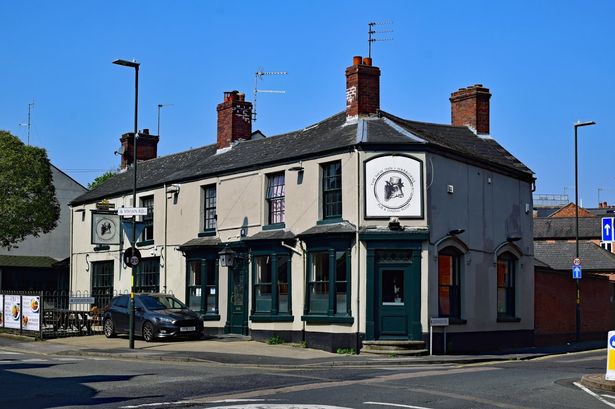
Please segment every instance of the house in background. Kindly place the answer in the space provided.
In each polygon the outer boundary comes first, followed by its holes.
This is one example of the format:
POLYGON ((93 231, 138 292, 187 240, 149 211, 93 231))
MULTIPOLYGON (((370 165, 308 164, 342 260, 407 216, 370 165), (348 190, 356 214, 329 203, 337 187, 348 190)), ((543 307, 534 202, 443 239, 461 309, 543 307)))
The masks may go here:
POLYGON ((139 153, 137 202, 132 201, 133 174, 131 134, 122 143, 128 169, 72 201, 71 289, 106 293, 131 289, 131 270, 123 263, 122 254, 131 244, 121 231, 119 216, 113 211, 100 211, 95 204, 103 199, 119 207, 146 207, 149 213, 141 219, 145 229, 135 244, 143 257, 136 270, 135 291, 170 291, 203 316, 207 332, 249 334, 260 340, 276 335, 290 341, 306 341, 308 346, 334 351, 338 348, 376 348, 392 342, 411 347, 427 339, 431 317, 449 318, 447 337, 449 351, 475 351, 533 344, 534 325, 534 260, 532 236, 532 189, 535 175, 489 135, 489 90, 478 83, 450 94, 452 124, 435 124, 403 119, 380 109, 380 69, 368 58, 355 57, 346 71, 346 88, 339 94, 347 109, 315 124, 282 135, 252 138, 252 106, 239 91, 226 92, 218 107, 217 143, 157 159, 151 145, 157 142, 150 134, 138 134, 148 154, 139 153))
POLYGON ((71 227, 70 219, 72 214, 67 204, 76 197, 84 193, 88 190, 54 165, 50 165, 57 199, 60 205, 60 216, 56 228, 47 234, 43 234, 38 237, 29 237, 9 248, 0 248, 0 290, 7 291, 17 291, 32 290, 41 291, 46 290, 51 291, 68 289, 69 277, 68 259, 70 252, 71 227))
MULTIPOLYGON (((576 337, 576 283, 572 276, 572 266, 576 253, 576 233, 575 208, 574 204, 569 204, 551 213, 549 217, 534 218, 535 284, 535 302, 536 344, 542 345, 573 341, 576 337)), ((611 251, 610 243, 601 243, 601 218, 595 209, 587 209, 579 208, 579 256, 582 267, 582 278, 579 283, 581 298, 581 339, 603 339, 608 331, 615 328, 615 255, 611 251)), ((602 205, 599 209, 607 210, 602 205)))

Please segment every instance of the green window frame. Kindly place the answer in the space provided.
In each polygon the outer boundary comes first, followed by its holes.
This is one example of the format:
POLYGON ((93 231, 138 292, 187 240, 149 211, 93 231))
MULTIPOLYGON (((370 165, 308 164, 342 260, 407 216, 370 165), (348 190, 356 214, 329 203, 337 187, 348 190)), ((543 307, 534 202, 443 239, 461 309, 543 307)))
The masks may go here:
POLYGON ((515 318, 515 288, 517 259, 511 252, 505 252, 497 257, 497 315, 498 319, 515 318))
POLYGON ((219 318, 219 292, 218 279, 219 275, 218 260, 214 258, 189 258, 186 263, 186 303, 190 309, 202 315, 204 319, 211 318, 215 319, 219 318))
POLYGON ((142 259, 137 268, 134 285, 136 293, 147 292, 159 292, 160 290, 159 284, 160 284, 160 257, 154 257, 152 258, 146 258, 142 259))
POLYGON ((142 220, 145 226, 144 230, 140 237, 139 242, 153 243, 154 239, 154 196, 141 197, 141 207, 147 208, 147 215, 142 216, 142 220))
POLYGON ((108 304, 113 294, 114 272, 114 260, 110 260, 106 261, 92 262, 91 293, 95 300, 94 305, 100 308, 108 304))
POLYGON ((203 232, 212 232, 216 230, 217 226, 216 205, 217 207, 217 197, 216 184, 211 185, 203 186, 203 232))
POLYGON ((341 161, 337 161, 333 162, 327 163, 321 165, 322 171, 322 219, 338 219, 342 217, 342 172, 341 161))
POLYGON ((335 248, 314 248, 309 250, 307 254, 306 273, 306 302, 304 306, 304 315, 301 320, 307 321, 336 323, 353 323, 351 307, 351 256, 350 249, 337 247, 335 248))
POLYGON ((283 251, 279 252, 252 252, 252 298, 251 315, 250 319, 253 321, 292 321, 291 272, 291 255, 286 252, 283 251))

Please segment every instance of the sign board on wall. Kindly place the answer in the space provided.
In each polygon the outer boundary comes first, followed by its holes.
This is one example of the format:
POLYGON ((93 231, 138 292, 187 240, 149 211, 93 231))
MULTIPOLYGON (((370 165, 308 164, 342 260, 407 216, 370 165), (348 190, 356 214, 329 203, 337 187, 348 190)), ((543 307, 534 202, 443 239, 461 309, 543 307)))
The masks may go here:
POLYGON ((118 215, 105 213, 92 213, 92 225, 91 244, 105 244, 109 245, 113 244, 115 245, 120 244, 120 220, 118 215))
POLYGON ((399 155, 388 155, 373 158, 365 162, 365 218, 388 218, 392 217, 405 218, 423 218, 423 194, 422 171, 422 162, 412 157, 399 155))

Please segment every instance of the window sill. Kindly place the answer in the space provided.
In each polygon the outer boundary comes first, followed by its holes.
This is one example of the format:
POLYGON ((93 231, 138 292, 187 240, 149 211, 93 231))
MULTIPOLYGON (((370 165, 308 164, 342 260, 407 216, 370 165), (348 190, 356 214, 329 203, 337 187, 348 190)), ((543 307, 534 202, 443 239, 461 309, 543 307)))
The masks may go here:
POLYGON ((510 322, 508 323, 520 322, 521 320, 521 319, 517 317, 507 316, 501 316, 497 317, 497 322, 510 322))
POLYGON ((265 230, 269 230, 282 229, 286 227, 284 222, 280 223, 276 223, 265 225, 262 226, 262 230, 267 231, 265 230))
POLYGON ((250 316, 250 320, 253 322, 294 322, 294 316, 290 315, 270 315, 261 313, 259 314, 255 314, 250 316))
POLYGON ((215 236, 216 234, 215 228, 211 230, 206 230, 197 234, 198 237, 204 237, 215 236))
POLYGON ((354 324, 354 318, 350 316, 339 316, 317 315, 305 315, 301 317, 301 320, 310 323, 317 323, 340 324, 354 324))
POLYGON ((324 225, 338 223, 342 222, 344 220, 340 217, 333 217, 331 218, 327 218, 320 220, 319 219, 316 223, 316 225, 324 225))
POLYGON ((219 321, 220 319, 220 315, 218 314, 202 314, 201 317, 203 321, 219 321))
POLYGON ((136 243, 137 248, 138 247, 142 247, 154 244, 154 240, 144 240, 146 241, 141 241, 136 243))

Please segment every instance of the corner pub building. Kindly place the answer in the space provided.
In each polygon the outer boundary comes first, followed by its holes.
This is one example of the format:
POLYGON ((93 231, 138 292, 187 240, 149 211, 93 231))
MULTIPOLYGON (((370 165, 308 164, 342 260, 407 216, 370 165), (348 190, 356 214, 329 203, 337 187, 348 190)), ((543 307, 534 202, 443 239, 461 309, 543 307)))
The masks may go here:
MULTIPOLYGON (((448 317, 447 340, 448 352, 466 352, 532 344, 534 323, 532 204, 533 173, 489 136, 489 90, 478 84, 451 93, 452 124, 435 124, 403 119, 380 109, 380 69, 368 58, 355 57, 346 71, 346 110, 297 131, 269 137, 252 130, 252 106, 239 91, 226 92, 217 109, 217 143, 166 156, 156 157, 158 137, 145 131, 138 136, 137 204, 132 204, 133 168, 133 134, 122 135, 122 172, 72 201, 71 288, 96 294, 130 291, 131 269, 123 263, 122 254, 130 245, 116 210, 122 207, 148 207, 148 214, 141 217, 145 227, 135 244, 144 257, 136 270, 135 291, 171 292, 204 317, 206 334, 245 334, 262 341, 274 336, 330 351, 348 347, 358 350, 376 341, 427 341, 432 317, 448 317), (100 210, 100 202, 113 204, 115 210, 100 210)), ((443 348, 440 330, 434 346, 435 353, 443 348)))

